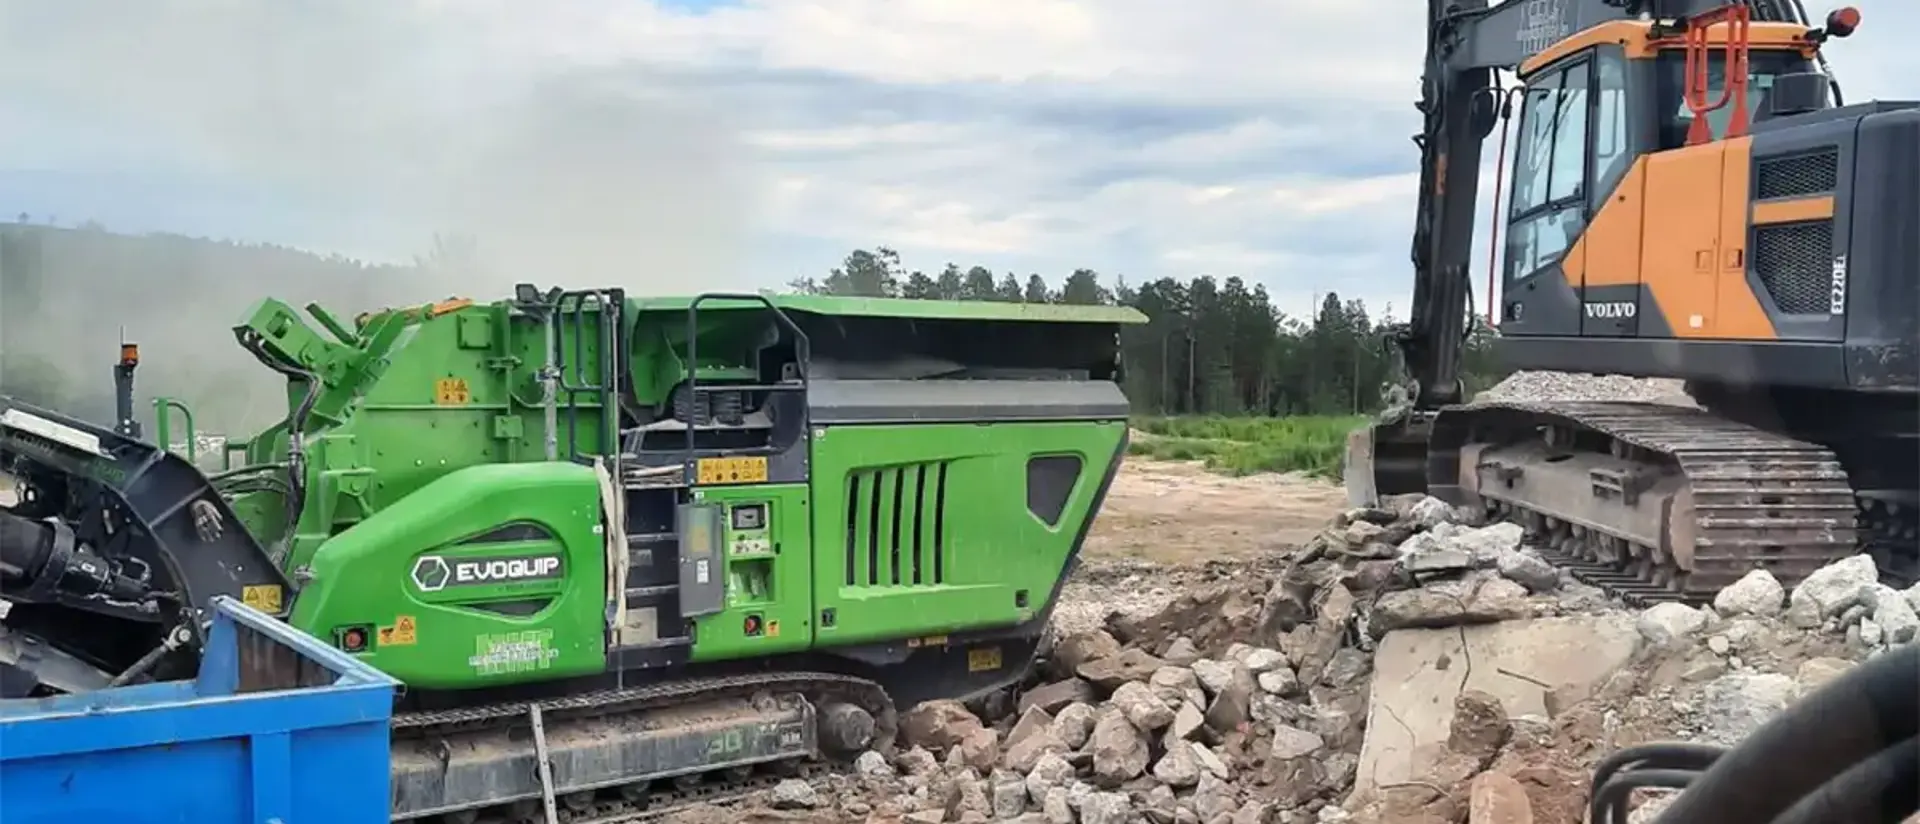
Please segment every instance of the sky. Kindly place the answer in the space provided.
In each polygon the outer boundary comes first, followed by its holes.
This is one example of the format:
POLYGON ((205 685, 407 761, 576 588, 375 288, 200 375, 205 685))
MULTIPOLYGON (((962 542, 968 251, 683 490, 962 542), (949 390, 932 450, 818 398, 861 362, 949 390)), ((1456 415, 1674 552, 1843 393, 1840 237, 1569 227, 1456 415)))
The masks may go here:
MULTIPOLYGON (((503 283, 473 285, 479 298, 516 280, 663 292, 766 286, 827 272, 850 248, 892 245, 912 268, 935 272, 949 261, 1059 280, 1079 266, 1138 282, 1162 276, 1238 275, 1265 285, 1283 310, 1304 313, 1328 289, 1382 308, 1407 303, 1423 4, 1406 0, 507 0, 0 0, 0 214, 279 243, 388 261, 426 250, 435 231, 471 234, 503 283)), ((1896 78, 1920 76, 1906 33, 1920 30, 1920 5, 1908 0, 1860 0, 1862 31, 1828 49, 1851 99, 1902 97, 1896 78)))

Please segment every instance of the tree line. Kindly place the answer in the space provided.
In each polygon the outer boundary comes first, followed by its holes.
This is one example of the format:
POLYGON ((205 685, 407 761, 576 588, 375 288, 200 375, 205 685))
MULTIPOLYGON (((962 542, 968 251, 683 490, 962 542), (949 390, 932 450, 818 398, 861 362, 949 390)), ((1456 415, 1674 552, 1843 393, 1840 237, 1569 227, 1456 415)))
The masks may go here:
MULTIPOLYGON (((87 224, 70 228, 20 222, 0 225, 0 391, 104 422, 112 419, 110 367, 120 329, 145 349, 142 392, 179 396, 193 405, 204 429, 248 432, 284 415, 284 398, 276 379, 233 344, 225 328, 261 297, 276 296, 299 305, 312 299, 350 313, 375 306, 440 298, 474 282, 457 271, 482 265, 484 256, 471 239, 436 237, 431 251, 406 264, 374 264, 274 245, 225 242, 170 234, 128 235, 87 224)), ((1122 332, 1122 354, 1127 392, 1142 415, 1320 415, 1366 413, 1379 409, 1382 387, 1395 378, 1396 367, 1384 339, 1389 324, 1365 304, 1328 291, 1312 316, 1294 317, 1275 308, 1264 286, 1236 276, 1156 279, 1134 284, 1083 267, 1053 282, 1039 273, 1024 276, 950 263, 932 274, 906 267, 895 250, 855 249, 825 275, 796 278, 787 285, 793 292, 862 296, 1132 306, 1149 320, 1122 332)), ((1477 322, 1464 359, 1470 390, 1505 377, 1490 355, 1490 331, 1477 322)))
MULTIPOLYGON (((1360 301, 1328 291, 1311 317, 1295 317, 1275 308, 1264 285, 1233 276, 1200 275, 1184 280, 1165 277, 1133 285, 1119 276, 1106 283, 1099 272, 1076 268, 1055 287, 1041 274, 996 273, 986 267, 947 263, 936 275, 906 268, 895 249, 856 249, 824 277, 804 277, 788 282, 792 292, 833 295, 1130 306, 1144 314, 1149 322, 1122 331, 1122 353, 1126 387, 1137 411, 1157 415, 1348 415, 1379 411, 1383 387, 1397 378, 1397 363, 1386 341, 1392 325, 1360 301)), ((1506 376, 1491 352, 1493 330, 1475 316, 1462 360, 1469 392, 1490 386, 1506 376)))

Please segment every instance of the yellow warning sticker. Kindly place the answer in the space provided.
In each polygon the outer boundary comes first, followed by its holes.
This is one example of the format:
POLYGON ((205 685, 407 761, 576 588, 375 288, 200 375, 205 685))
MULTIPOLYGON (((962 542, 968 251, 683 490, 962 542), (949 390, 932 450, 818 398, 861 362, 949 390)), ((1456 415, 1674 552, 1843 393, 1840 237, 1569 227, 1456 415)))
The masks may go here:
POLYGON ((283 589, 278 585, 268 584, 245 586, 242 591, 242 601, 247 606, 275 616, 283 610, 283 589))
POLYGON ((416 622, 414 616, 397 616, 393 625, 379 628, 378 635, 378 643, 382 646, 410 646, 417 644, 416 622))
POLYGON ((780 622, 776 620, 767 622, 766 634, 768 638, 777 638, 780 634, 780 622))
POLYGON ((768 459, 763 456, 748 456, 750 457, 702 458, 696 462, 696 483, 702 485, 713 485, 767 482, 769 475, 768 459))
POLYGON ((438 405, 465 405, 471 402, 471 391, 468 382, 462 378, 442 378, 435 381, 434 391, 435 397, 434 402, 438 405))
POLYGON ((1003 666, 1001 651, 998 646, 970 649, 968 653, 968 672, 980 672, 998 670, 1003 666))

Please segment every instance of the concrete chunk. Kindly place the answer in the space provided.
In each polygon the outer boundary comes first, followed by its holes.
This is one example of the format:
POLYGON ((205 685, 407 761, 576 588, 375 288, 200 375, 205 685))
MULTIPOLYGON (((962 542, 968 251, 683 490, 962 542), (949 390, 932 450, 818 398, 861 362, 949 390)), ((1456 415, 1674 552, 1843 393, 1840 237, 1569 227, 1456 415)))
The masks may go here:
POLYGON ((1642 640, 1631 615, 1544 618, 1446 629, 1412 629, 1389 632, 1381 641, 1375 657, 1370 704, 1373 718, 1397 718, 1397 722, 1367 724, 1354 791, 1360 792, 1417 779, 1417 772, 1446 753, 1454 711, 1454 697, 1469 689, 1489 694, 1512 716, 1548 716, 1547 695, 1569 703, 1591 694, 1611 675, 1628 664, 1642 640), (1525 676, 1521 678, 1502 674, 1501 670, 1525 676))

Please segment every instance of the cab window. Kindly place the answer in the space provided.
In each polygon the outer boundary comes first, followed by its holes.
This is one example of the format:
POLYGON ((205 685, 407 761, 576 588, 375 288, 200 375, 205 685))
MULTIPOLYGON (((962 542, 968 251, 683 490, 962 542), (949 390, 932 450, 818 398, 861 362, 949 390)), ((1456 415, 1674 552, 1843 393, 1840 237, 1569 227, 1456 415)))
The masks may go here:
POLYGON ((1586 60, 1534 76, 1525 91, 1521 108, 1520 137, 1515 150, 1506 263, 1509 277, 1524 276, 1554 262, 1569 248, 1585 222, 1591 68, 1586 60))
POLYGON ((1636 156, 1630 138, 1630 116, 1627 59, 1618 50, 1602 50, 1596 54, 1593 117, 1592 172, 1595 180, 1588 197, 1594 210, 1609 196, 1636 156))
MULTIPOLYGON (((1657 61, 1660 122, 1660 149, 1669 149, 1683 147, 1694 116, 1685 99, 1685 53, 1679 49, 1660 54, 1657 61)), ((1767 98, 1778 75, 1816 71, 1813 63, 1795 52, 1755 50, 1749 53, 1747 100, 1750 119, 1758 118, 1767 105, 1767 98)), ((1716 48, 1709 52, 1707 104, 1717 103, 1727 87, 1725 54, 1716 48)), ((1733 111, 1730 99, 1728 104, 1706 114, 1714 139, 1725 137, 1733 111)))

